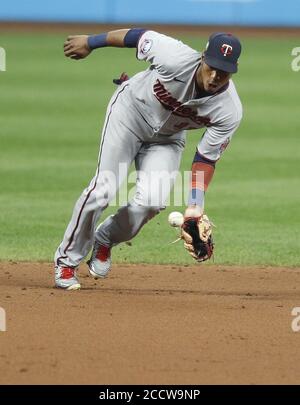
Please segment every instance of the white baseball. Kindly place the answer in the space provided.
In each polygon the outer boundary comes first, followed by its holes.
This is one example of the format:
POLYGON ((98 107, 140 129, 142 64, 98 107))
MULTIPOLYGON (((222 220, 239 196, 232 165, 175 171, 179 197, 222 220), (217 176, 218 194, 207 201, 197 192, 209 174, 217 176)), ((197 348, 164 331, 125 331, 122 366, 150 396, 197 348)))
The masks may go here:
POLYGON ((183 214, 179 212, 171 212, 168 217, 168 221, 171 226, 174 227, 179 227, 183 224, 184 220, 183 214))

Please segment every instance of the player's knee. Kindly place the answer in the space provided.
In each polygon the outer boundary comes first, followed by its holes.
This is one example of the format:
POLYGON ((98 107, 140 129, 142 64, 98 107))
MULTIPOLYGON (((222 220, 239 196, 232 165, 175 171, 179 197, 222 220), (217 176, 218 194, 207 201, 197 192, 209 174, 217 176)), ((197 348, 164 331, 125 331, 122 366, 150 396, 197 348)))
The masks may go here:
POLYGON ((160 213, 161 209, 162 210, 166 208, 164 206, 144 205, 135 203, 137 202, 133 202, 130 204, 132 208, 136 213, 139 212, 139 213, 145 220, 149 220, 156 216, 156 215, 160 213))
POLYGON ((154 206, 147 206, 149 207, 145 207, 147 212, 147 215, 148 219, 151 219, 158 214, 159 214, 162 209, 164 209, 164 207, 154 206))
POLYGON ((102 209, 102 210, 106 209, 113 199, 114 197, 115 196, 108 193, 104 190, 99 189, 92 193, 91 197, 92 204, 94 203, 97 207, 102 209))

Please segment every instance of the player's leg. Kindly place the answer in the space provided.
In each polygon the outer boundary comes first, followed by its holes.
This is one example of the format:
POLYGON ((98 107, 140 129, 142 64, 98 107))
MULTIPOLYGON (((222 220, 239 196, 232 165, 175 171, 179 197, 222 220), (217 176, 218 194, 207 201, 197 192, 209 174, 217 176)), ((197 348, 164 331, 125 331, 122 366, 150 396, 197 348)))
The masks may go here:
MULTIPOLYGON (((75 269, 93 246, 95 227, 98 219, 103 211, 114 197, 123 180, 126 178, 129 166, 134 159, 141 146, 141 141, 123 124, 126 117, 121 95, 116 92, 108 108, 101 141, 97 171, 89 186, 83 192, 76 203, 73 212, 71 220, 67 228, 63 239, 55 254, 55 262, 56 266, 62 268, 75 269), (118 97, 122 100, 118 104, 118 97)), ((73 277, 69 277, 67 284, 74 282, 73 277)))
POLYGON ((179 169, 182 152, 184 148, 184 140, 180 140, 167 144, 144 144, 140 150, 136 158, 136 166, 138 174, 134 198, 125 206, 120 208, 115 215, 109 217, 97 228, 95 246, 90 264, 91 273, 96 276, 104 277, 109 271, 111 262, 110 255, 110 248, 119 243, 132 239, 148 221, 165 208, 165 204, 175 181, 176 175, 179 169))

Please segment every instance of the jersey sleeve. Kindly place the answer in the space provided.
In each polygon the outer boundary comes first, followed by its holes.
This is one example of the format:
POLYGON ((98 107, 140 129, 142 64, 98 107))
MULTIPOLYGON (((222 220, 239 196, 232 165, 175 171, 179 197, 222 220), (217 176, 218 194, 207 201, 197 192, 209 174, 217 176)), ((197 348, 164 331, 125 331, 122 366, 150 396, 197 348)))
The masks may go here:
POLYGON ((171 76, 176 73, 179 66, 186 62, 194 51, 186 45, 180 41, 165 35, 152 31, 147 31, 142 34, 137 45, 137 59, 146 61, 150 63, 152 68, 156 69, 159 74, 166 77, 171 76))
POLYGON ((208 127, 199 143, 197 147, 198 153, 206 159, 212 162, 219 160, 222 154, 228 146, 234 134, 240 123, 240 119, 230 124, 219 126, 221 127, 215 126, 208 127))

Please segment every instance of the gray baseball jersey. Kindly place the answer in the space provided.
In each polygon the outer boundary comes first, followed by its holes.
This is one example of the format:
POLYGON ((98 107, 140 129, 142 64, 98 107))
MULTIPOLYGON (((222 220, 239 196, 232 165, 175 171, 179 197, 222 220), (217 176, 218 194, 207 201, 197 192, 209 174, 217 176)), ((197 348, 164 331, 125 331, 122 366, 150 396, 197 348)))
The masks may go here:
POLYGON ((173 173, 179 169, 181 157, 184 148, 185 130, 206 127, 206 130, 198 145, 198 152, 209 160, 216 161, 229 142, 241 119, 243 110, 232 80, 224 91, 214 95, 198 98, 195 82, 195 76, 202 54, 179 41, 164 35, 151 31, 147 31, 140 37, 137 49, 137 59, 148 61, 151 65, 147 70, 137 74, 120 86, 113 95, 108 107, 103 129, 97 171, 89 186, 85 189, 74 207, 73 214, 62 241, 55 254, 55 260, 57 264, 76 267, 88 253, 95 239, 107 247, 131 239, 137 234, 144 224, 162 209, 174 183, 173 173), (102 213, 117 192, 122 182, 126 178, 128 167, 134 161, 138 171, 149 174, 154 172, 170 174, 171 182, 159 192, 158 182, 146 182, 147 176, 137 175, 136 190, 132 200, 118 210, 115 215, 108 217, 95 232, 96 224, 102 213), (126 169, 119 173, 120 163, 124 163, 126 169))
POLYGON ((201 54, 180 41, 153 31, 146 31, 140 38, 137 50, 137 59, 148 61, 151 65, 149 69, 134 76, 131 80, 130 88, 133 101, 142 115, 153 129, 154 133, 170 135, 182 130, 207 127, 205 133, 198 146, 198 151, 208 159, 214 161, 219 159, 222 152, 229 142, 239 124, 242 117, 242 106, 233 82, 230 80, 228 88, 221 93, 196 99, 197 93, 195 81, 195 75, 200 63, 201 54))

